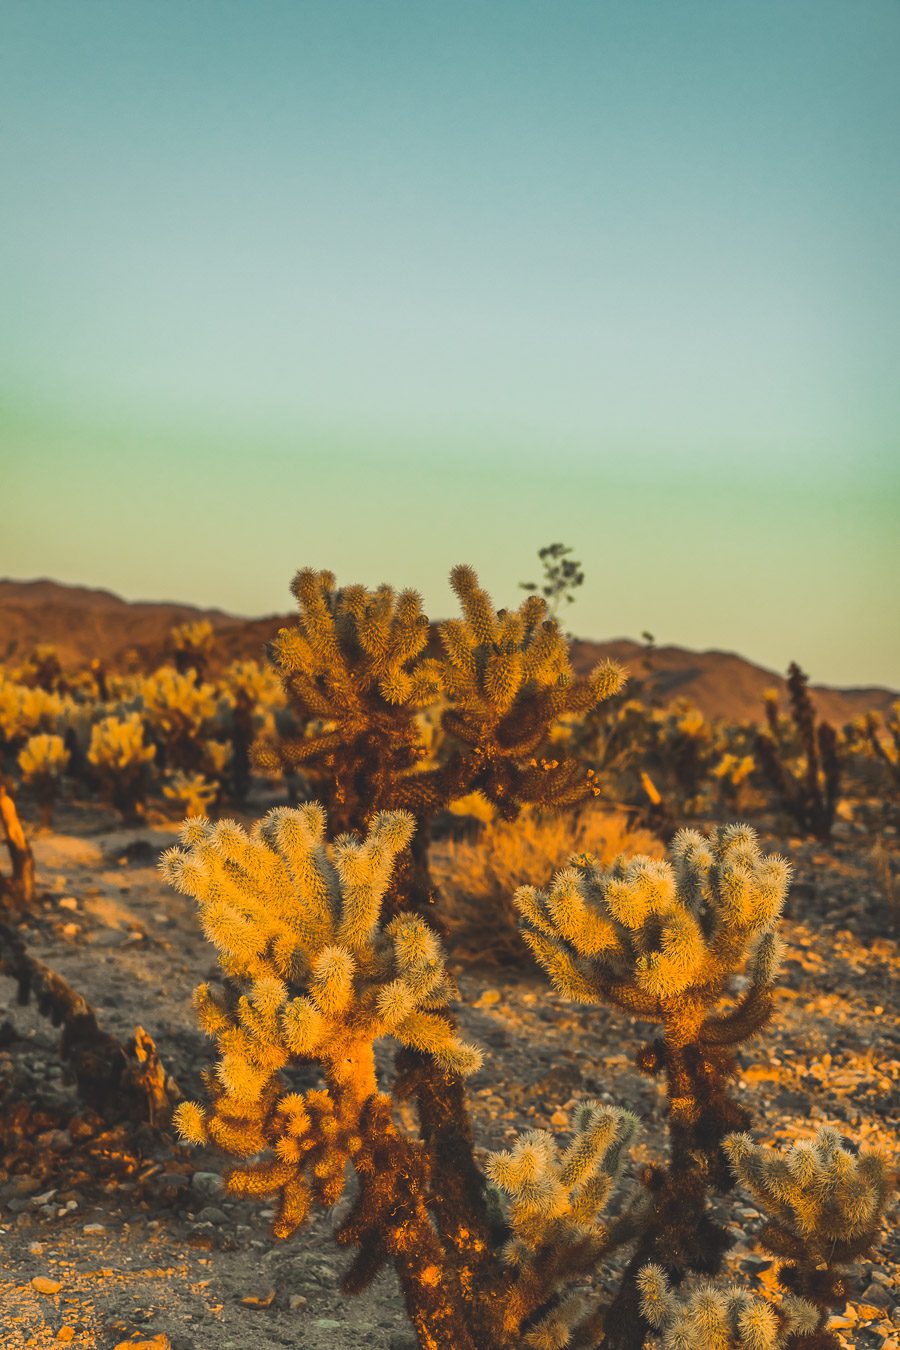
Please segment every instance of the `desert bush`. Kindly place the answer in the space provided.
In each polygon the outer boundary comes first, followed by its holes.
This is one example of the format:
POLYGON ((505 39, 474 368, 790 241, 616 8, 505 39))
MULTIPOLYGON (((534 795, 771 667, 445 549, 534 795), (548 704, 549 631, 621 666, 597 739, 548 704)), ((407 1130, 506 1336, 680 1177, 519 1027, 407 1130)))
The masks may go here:
MULTIPOLYGON (((481 961, 521 965, 525 953, 519 930, 518 915, 511 898, 523 875, 532 875, 544 868, 562 869, 573 855, 589 852, 605 863, 622 853, 638 851, 659 857, 663 845, 649 831, 632 828, 626 815, 588 806, 575 811, 558 814, 526 807, 514 822, 490 818, 483 829, 471 837, 441 839, 432 845, 430 856, 432 874, 442 897, 441 918, 456 955, 476 956, 481 961)), ((474 813, 479 799, 475 800, 468 809, 474 813)))
POLYGON ((57 735, 40 735, 29 738, 18 757, 23 782, 33 790, 41 811, 42 821, 47 827, 52 823, 53 809, 61 790, 63 777, 70 758, 62 737, 57 735))

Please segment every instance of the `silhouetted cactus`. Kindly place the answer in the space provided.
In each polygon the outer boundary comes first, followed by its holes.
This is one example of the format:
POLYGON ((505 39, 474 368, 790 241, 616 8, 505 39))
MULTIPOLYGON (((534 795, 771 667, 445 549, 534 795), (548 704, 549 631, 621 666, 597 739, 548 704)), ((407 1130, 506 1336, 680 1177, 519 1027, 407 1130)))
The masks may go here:
POLYGON ((765 703, 769 731, 757 733, 756 747, 760 766, 775 790, 780 806, 792 816, 801 830, 823 840, 830 838, 839 793, 841 772, 837 751, 837 735, 830 723, 817 721, 808 689, 808 678, 795 662, 789 668, 787 681, 793 726, 801 761, 796 772, 790 762, 790 754, 781 734, 776 697, 767 696, 765 703))

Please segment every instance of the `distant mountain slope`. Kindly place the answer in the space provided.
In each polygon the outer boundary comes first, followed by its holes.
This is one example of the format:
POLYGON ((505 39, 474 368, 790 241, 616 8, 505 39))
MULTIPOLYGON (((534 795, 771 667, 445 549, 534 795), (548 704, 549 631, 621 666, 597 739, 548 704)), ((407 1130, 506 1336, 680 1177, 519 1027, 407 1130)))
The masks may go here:
MULTIPOLYGON (((206 618, 216 630, 216 660, 223 663, 238 658, 264 659, 265 644, 295 616, 288 614, 246 620, 219 610, 165 602, 129 602, 106 590, 70 586, 44 579, 33 581, 0 580, 0 660, 26 655, 38 642, 55 645, 65 666, 75 667, 97 656, 111 668, 121 666, 133 651, 146 663, 164 659, 169 628, 178 623, 206 618)), ((572 649, 573 666, 581 674, 608 656, 628 666, 633 682, 642 684, 641 697, 662 706, 679 697, 696 704, 708 716, 757 721, 762 716, 762 696, 767 687, 784 691, 784 678, 737 655, 718 651, 695 652, 677 646, 659 647, 650 653, 640 644, 625 638, 601 642, 575 640, 572 649)), ((814 686, 813 691, 819 713, 838 726, 870 708, 886 710, 899 694, 880 687, 849 689, 814 686)))

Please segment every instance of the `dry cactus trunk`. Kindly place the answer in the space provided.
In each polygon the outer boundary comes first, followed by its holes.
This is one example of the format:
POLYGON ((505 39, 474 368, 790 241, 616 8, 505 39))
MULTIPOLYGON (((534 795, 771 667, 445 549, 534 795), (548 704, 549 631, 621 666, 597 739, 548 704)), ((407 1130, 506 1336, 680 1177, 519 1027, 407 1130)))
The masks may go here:
POLYGON ((11 878, 5 881, 0 877, 0 899, 12 901, 13 907, 26 907, 31 904, 34 896, 35 874, 33 854, 20 823, 13 798, 4 784, 0 784, 0 818, 11 863, 11 878))
POLYGON ((162 1066, 153 1040, 142 1027, 136 1027, 134 1041, 127 1047, 99 1026, 93 1008, 65 979, 29 953, 19 933, 0 923, 0 971, 17 982, 19 1004, 26 1005, 33 997, 41 1014, 49 1018, 54 1026, 63 1026, 59 1053, 72 1069, 80 1099, 111 1123, 123 1119, 148 1121, 152 1125, 166 1124, 181 1094, 175 1081, 162 1066))

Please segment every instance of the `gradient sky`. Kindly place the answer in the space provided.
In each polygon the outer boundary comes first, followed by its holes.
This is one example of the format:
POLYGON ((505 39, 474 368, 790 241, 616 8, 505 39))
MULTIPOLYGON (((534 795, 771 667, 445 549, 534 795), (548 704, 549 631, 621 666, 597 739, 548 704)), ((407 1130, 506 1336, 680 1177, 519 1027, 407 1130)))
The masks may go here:
POLYGON ((330 566, 341 580, 418 586, 435 616, 450 613, 449 566, 471 560, 500 603, 516 603, 518 581, 537 577, 536 548, 557 539, 573 545, 588 577, 566 622, 584 636, 655 634, 658 642, 731 649, 778 670, 795 658, 819 681, 900 685, 900 246, 900 4, 895 0, 670 0, 355 2, 4 0, 0 14, 0 494, 0 574, 103 585, 132 598, 189 600, 249 614, 289 608, 288 581, 299 565, 330 566))

